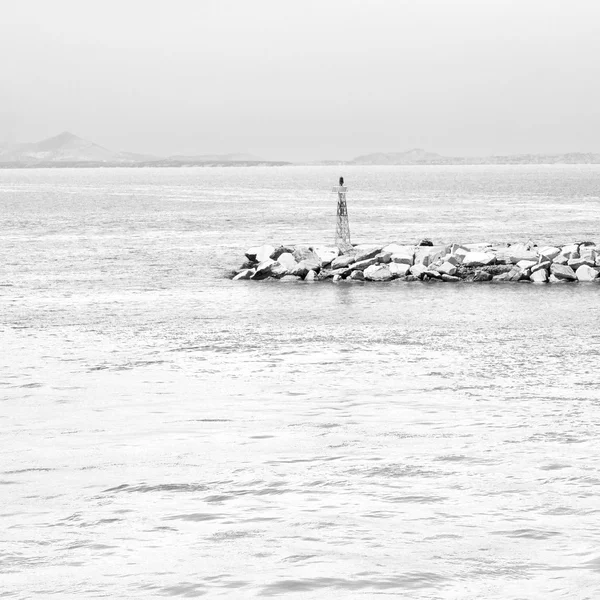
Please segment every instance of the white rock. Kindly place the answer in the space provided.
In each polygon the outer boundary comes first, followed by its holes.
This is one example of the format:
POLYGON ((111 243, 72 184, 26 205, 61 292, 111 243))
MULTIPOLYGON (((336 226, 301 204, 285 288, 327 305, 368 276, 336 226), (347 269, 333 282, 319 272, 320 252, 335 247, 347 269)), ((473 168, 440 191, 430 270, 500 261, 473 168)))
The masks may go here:
POLYGON ((297 263, 294 257, 291 253, 283 253, 278 257, 277 261, 288 270, 291 271, 296 267, 297 263))
POLYGON ((527 260, 522 260, 517 263, 517 266, 523 270, 530 269, 539 263, 537 261, 527 260))
POLYGON ((444 262, 436 269, 440 274, 444 274, 452 276, 456 274, 457 268, 454 264, 448 261, 445 262, 444 262))
POLYGON ((359 270, 354 270, 350 275, 350 279, 359 281, 363 281, 365 279, 364 274, 363 272, 359 270))
POLYGON ((549 260, 552 260, 559 255, 561 250, 557 247, 548 246, 541 248, 538 252, 539 254, 549 260))
POLYGON ((293 255, 296 261, 301 262, 305 260, 308 260, 321 262, 319 257, 309 247, 305 246, 296 246, 294 250, 293 255))
POLYGON ((341 280, 342 280, 342 278, 340 274, 335 274, 332 278, 332 280, 333 282, 337 282, 341 280))
POLYGON ((312 250, 318 257, 320 261, 323 266, 330 264, 339 254, 339 249, 336 247, 313 247, 312 250))
POLYGON ((424 274, 428 271, 428 268, 421 263, 419 263, 410 267, 410 274, 418 278, 422 278, 424 274))
POLYGON ((373 281, 386 281, 392 278, 392 275, 387 265, 378 265, 372 265, 366 268, 364 272, 365 279, 373 281))
POLYGON ((544 269, 539 269, 539 270, 532 272, 530 276, 530 280, 533 282, 538 283, 544 283, 548 281, 548 275, 546 270, 544 269))
POLYGON ((399 252, 392 254, 391 258, 392 262, 400 264, 405 264, 409 266, 414 263, 414 254, 411 254, 399 252))
POLYGON ((400 277, 405 276, 408 272, 410 268, 409 264, 391 262, 387 266, 389 270, 393 277, 400 277))
POLYGON ((414 264, 423 264, 424 266, 428 266, 447 253, 447 247, 438 245, 439 246, 419 246, 415 248, 414 259, 414 264))
POLYGON ((576 274, 575 272, 578 281, 593 281, 598 278, 600 274, 597 269, 592 268, 588 265, 582 265, 577 269, 576 274))
POLYGON ((471 267, 486 266, 492 264, 495 260, 495 255, 491 253, 483 252, 469 252, 464 256, 463 260, 462 265, 466 267, 471 267))
POLYGON ((308 281, 310 282, 315 281, 316 276, 316 272, 312 270, 309 270, 304 279, 304 281, 308 281))

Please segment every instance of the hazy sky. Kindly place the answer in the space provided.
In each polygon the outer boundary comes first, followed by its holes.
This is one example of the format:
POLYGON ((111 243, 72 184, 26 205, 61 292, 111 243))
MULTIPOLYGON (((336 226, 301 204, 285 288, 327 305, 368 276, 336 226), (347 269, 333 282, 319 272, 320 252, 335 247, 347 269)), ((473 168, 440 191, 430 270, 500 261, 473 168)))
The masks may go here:
POLYGON ((530 152, 600 151, 600 0, 77 0, 0 0, 0 140, 35 141, 67 130, 112 149, 163 154, 249 152, 271 159, 345 159, 373 151, 402 151, 414 147, 455 155, 530 152))

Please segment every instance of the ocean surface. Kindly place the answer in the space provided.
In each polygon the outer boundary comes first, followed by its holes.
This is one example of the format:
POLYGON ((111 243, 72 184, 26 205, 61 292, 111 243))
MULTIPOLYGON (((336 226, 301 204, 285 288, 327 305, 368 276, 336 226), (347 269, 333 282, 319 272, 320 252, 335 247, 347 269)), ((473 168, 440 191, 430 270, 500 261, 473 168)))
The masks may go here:
POLYGON ((544 599, 595 600, 600 597, 600 285, 381 283, 231 282, 225 275, 243 262, 244 250, 259 243, 332 243, 336 197, 330 191, 340 175, 345 176, 353 242, 508 242, 562 243, 600 239, 600 166, 340 167, 0 170, 0 598, 277 598, 544 599))

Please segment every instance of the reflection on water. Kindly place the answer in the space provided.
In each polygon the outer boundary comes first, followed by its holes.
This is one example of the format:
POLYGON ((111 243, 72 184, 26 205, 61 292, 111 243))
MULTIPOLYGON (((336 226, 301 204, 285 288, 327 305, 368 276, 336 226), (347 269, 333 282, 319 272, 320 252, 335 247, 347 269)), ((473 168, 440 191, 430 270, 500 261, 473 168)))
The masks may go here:
MULTIPOLYGON (((0 294, 2 349, 0 356, 0 488, 2 597, 24 598, 54 594, 60 597, 401 597, 439 599, 596 598, 600 589, 598 439, 600 432, 600 395, 596 373, 600 286, 380 284, 281 284, 266 282, 232 282, 222 277, 224 268, 237 264, 244 248, 262 240, 301 241, 329 236, 327 193, 336 169, 301 168, 55 171, 0 171, 2 283, 0 294)), ((343 173, 355 195, 350 207, 356 241, 430 238, 446 241, 534 237, 538 241, 592 238, 600 170, 596 167, 438 167, 389 169, 354 168, 343 173)))

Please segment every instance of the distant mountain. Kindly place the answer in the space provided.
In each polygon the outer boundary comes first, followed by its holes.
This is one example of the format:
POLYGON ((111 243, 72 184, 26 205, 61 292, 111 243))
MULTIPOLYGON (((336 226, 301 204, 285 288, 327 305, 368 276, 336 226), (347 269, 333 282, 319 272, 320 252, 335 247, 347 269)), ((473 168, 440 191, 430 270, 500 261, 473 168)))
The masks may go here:
POLYGON ((176 162, 189 162, 200 163, 204 162, 208 163, 217 162, 221 163, 226 162, 266 162, 262 158, 254 156, 250 154, 242 153, 233 153, 220 155, 215 154, 203 155, 178 155, 170 156, 163 160, 169 161, 170 160, 176 162))
MULTIPOLYGON (((414 149, 406 152, 386 153, 375 153, 357 157, 344 164, 353 165, 481 165, 506 164, 600 164, 600 154, 594 153, 535 154, 525 154, 501 156, 473 157, 449 157, 419 149, 414 149)), ((328 161, 321 164, 327 164, 332 161, 328 161)))
POLYGON ((7 163, 63 163, 90 162, 99 163, 118 162, 130 163, 156 158, 146 155, 111 151, 99 145, 79 137, 69 132, 64 132, 56 136, 34 143, 19 144, 0 150, 0 162, 7 163))
POLYGON ((407 164, 430 163, 438 161, 444 158, 440 155, 417 148, 405 152, 383 153, 375 153, 357 157, 351 161, 351 164, 364 165, 400 165, 407 164))

